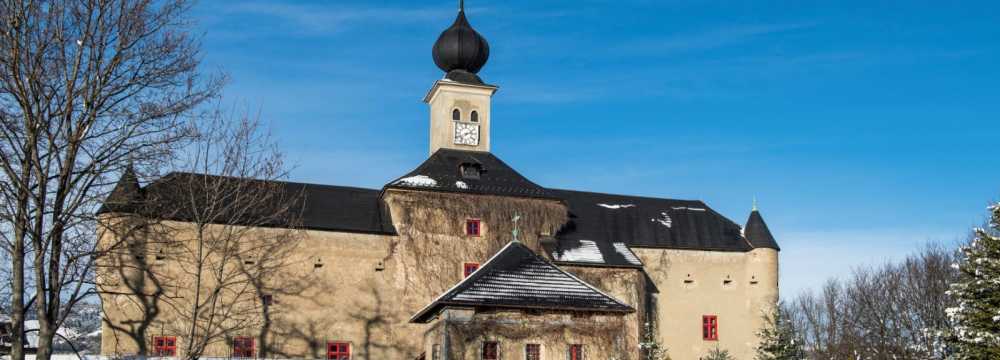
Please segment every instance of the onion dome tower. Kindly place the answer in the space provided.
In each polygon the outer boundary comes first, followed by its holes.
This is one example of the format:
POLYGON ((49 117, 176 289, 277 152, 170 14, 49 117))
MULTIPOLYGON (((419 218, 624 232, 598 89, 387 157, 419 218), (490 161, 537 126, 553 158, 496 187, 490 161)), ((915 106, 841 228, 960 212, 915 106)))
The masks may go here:
POLYGON ((490 49, 487 40, 475 30, 469 23, 464 10, 464 0, 460 0, 458 16, 453 24, 447 29, 443 31, 434 45, 432 53, 435 64, 446 73, 446 78, 458 82, 472 84, 484 84, 477 74, 485 65, 488 61, 490 49))

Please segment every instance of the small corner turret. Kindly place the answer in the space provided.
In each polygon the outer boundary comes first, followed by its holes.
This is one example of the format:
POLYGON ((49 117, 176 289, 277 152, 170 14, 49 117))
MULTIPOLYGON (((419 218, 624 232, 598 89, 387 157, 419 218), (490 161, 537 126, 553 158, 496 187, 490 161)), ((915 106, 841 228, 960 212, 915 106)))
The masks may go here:
POLYGON ((759 210, 756 199, 754 199, 753 208, 744 228, 744 236, 749 243, 754 248, 769 248, 780 251, 780 248, 764 220, 759 210))
POLYGON ((459 5, 458 15, 454 23, 440 35, 432 50, 434 62, 446 74, 442 80, 437 80, 423 100, 430 106, 430 155, 442 148, 490 152, 491 99, 498 87, 485 84, 478 74, 489 59, 489 45, 485 38, 473 29, 466 17, 463 0, 459 5))

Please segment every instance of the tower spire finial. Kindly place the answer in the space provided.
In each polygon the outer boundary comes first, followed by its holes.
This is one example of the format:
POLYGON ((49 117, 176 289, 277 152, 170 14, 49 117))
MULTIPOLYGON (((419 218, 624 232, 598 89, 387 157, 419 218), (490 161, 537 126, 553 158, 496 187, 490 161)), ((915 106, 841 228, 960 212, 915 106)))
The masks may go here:
POLYGON ((464 0, 459 0, 459 10, 460 12, 464 12, 464 0))
POLYGON ((756 196, 754 196, 753 199, 752 211, 757 211, 759 210, 758 205, 758 201, 756 196))

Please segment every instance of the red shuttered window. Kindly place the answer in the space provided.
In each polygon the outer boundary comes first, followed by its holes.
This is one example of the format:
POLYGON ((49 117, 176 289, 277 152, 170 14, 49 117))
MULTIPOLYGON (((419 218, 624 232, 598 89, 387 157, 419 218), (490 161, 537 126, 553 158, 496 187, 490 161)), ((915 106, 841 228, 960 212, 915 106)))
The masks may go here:
POLYGON ((469 236, 475 236, 477 237, 481 235, 481 220, 477 219, 468 219, 466 223, 466 234, 469 236))
POLYGON ((329 342, 327 345, 327 360, 351 360, 350 349, 350 344, 345 342, 329 342))
POLYGON ((474 273, 480 267, 479 263, 464 263, 463 268, 463 273, 464 277, 467 277, 474 273))
POLYGON ((482 360, 499 360, 499 343, 495 342, 484 342, 482 350, 482 360))
POLYGON ((525 360, 541 360, 541 346, 538 344, 527 344, 525 347, 525 360))
POLYGON ((236 358, 253 358, 255 355, 255 342, 252 337, 244 336, 239 336, 234 338, 233 343, 232 356, 236 358))
POLYGON ((176 345, 177 341, 176 337, 168 336, 154 336, 153 339, 153 355, 157 357, 172 357, 177 356, 177 349, 176 345))
POLYGON ((568 355, 568 360, 584 360, 584 346, 581 344, 574 344, 569 346, 568 355))
POLYGON ((703 331, 703 339, 707 341, 717 341, 719 336, 718 331, 718 321, 717 316, 713 315, 704 315, 703 318, 702 333, 703 331))

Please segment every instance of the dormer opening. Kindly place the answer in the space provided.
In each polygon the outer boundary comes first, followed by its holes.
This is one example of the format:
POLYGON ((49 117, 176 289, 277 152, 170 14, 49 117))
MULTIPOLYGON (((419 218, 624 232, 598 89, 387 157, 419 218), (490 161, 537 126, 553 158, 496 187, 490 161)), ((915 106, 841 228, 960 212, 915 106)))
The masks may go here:
POLYGON ((471 163, 463 163, 460 167, 461 174, 463 178, 468 179, 480 179, 483 169, 481 164, 471 163))

